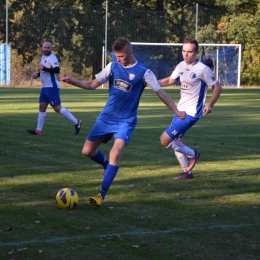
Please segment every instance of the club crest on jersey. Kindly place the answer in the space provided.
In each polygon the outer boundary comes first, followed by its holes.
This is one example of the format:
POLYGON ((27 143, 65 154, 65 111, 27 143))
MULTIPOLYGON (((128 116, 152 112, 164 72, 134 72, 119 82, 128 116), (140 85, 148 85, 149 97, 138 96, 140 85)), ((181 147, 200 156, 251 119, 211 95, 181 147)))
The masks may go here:
POLYGON ((129 80, 133 80, 135 77, 135 75, 133 74, 129 74, 129 80))
POLYGON ((193 71, 190 75, 191 80, 192 79, 196 78, 196 75, 193 71))
POLYGON ((114 87, 121 90, 125 92, 129 92, 131 90, 132 86, 130 83, 120 79, 115 79, 114 82, 114 87))

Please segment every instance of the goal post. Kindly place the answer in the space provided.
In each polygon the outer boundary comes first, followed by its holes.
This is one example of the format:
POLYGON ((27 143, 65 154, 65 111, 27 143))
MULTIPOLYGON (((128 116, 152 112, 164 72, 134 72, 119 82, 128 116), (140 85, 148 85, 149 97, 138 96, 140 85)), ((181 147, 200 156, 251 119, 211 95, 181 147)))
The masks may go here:
MULTIPOLYGON (((218 80, 222 86, 233 87, 240 88, 241 66, 241 44, 219 44, 199 43, 199 51, 198 59, 203 61, 205 54, 209 54, 214 63, 215 70, 214 68, 215 75, 218 80)), ((182 43, 158 43, 136 42, 130 42, 135 46, 134 51, 138 60, 143 63, 152 70, 156 75, 158 79, 170 76, 175 67, 182 60, 181 49, 182 43)))

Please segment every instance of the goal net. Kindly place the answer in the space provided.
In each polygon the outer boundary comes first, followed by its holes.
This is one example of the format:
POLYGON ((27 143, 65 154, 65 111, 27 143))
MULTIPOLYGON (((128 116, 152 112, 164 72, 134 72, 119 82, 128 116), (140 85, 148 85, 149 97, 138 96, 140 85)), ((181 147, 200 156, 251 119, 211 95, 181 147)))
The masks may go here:
MULTIPOLYGON (((240 87, 240 78, 241 56, 241 44, 199 44, 199 52, 198 59, 203 63, 205 59, 205 55, 209 55, 213 61, 214 65, 214 73, 216 77, 220 83, 223 87, 240 87)), ((134 52, 137 60, 143 63, 154 72, 157 78, 160 79, 170 76, 176 65, 183 60, 182 55, 182 44, 171 43, 153 43, 135 42, 131 42, 134 46, 134 52)), ((111 52, 113 60, 115 58, 111 52)))

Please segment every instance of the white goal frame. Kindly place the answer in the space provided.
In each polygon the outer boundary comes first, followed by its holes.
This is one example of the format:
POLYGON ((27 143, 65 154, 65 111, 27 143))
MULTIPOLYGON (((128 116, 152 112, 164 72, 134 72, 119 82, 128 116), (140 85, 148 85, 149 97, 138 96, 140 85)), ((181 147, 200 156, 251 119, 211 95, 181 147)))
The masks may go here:
MULTIPOLYGON (((237 88, 240 88, 241 76, 241 57, 242 53, 241 48, 242 50, 241 44, 215 44, 203 43, 199 43, 199 46, 204 46, 221 47, 219 46, 228 47, 238 47, 238 67, 237 84, 237 88)), ((132 42, 131 41, 132 45, 136 45, 159 46, 181 46, 184 44, 182 43, 156 43, 138 42, 132 42)), ((217 56, 216 63, 216 77, 219 81, 218 68, 219 64, 218 57, 218 47, 217 49, 217 53, 216 58, 217 56)))

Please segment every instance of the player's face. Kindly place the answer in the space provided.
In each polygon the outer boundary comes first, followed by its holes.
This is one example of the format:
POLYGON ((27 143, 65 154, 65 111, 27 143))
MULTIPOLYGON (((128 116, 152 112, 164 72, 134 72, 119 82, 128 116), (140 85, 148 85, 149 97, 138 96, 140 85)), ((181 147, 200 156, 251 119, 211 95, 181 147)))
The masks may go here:
POLYGON ((46 56, 49 56, 51 53, 51 48, 52 48, 50 43, 44 43, 42 47, 43 54, 46 56))
POLYGON ((121 65, 127 67, 125 66, 132 65, 132 56, 133 52, 131 51, 124 51, 124 50, 119 52, 117 51, 114 52, 114 53, 117 59, 117 62, 121 64, 121 65))
POLYGON ((197 57, 198 51, 195 51, 195 47, 196 48, 194 44, 190 43, 186 43, 184 44, 183 45, 182 52, 183 58, 187 65, 188 64, 192 64, 196 61, 197 57))

